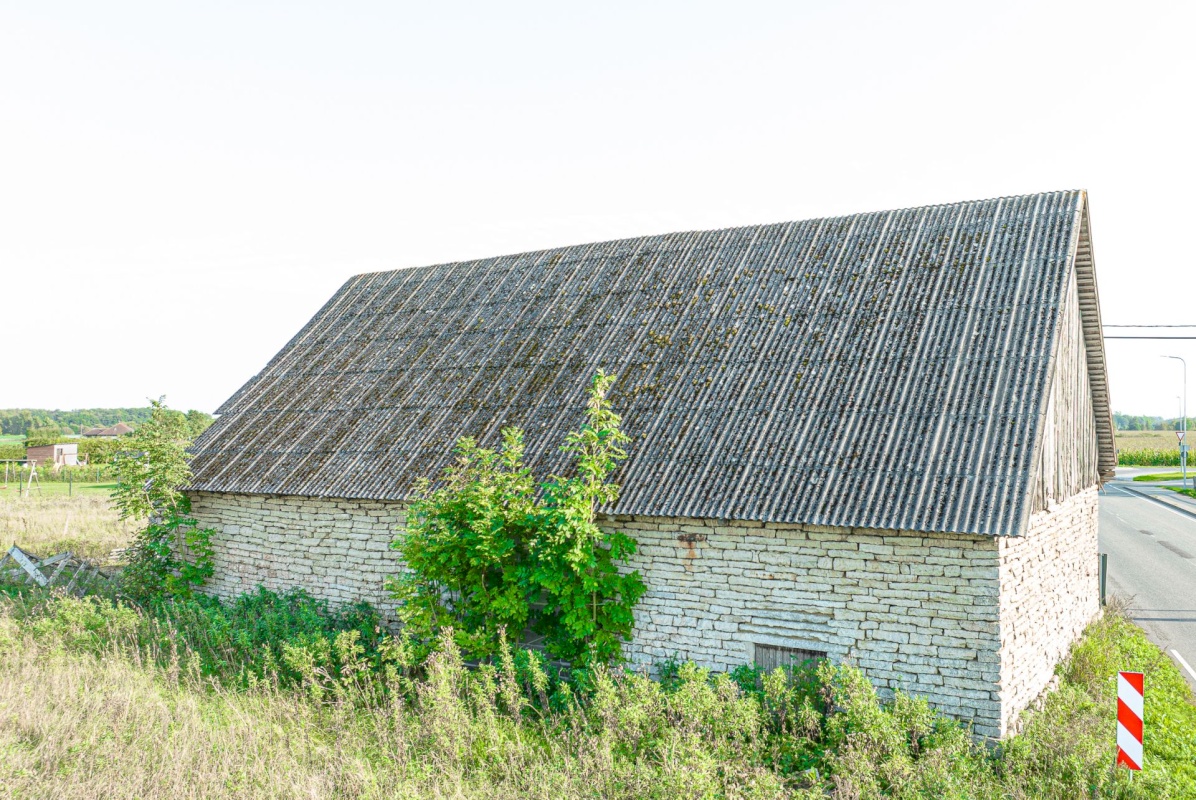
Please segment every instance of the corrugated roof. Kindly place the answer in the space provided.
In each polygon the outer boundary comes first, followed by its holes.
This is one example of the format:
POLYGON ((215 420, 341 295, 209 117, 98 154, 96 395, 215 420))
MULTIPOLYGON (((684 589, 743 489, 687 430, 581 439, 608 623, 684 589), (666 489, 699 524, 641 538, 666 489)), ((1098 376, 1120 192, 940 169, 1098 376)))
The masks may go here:
MULTIPOLYGON (((585 386, 598 367, 619 374, 612 399, 634 441, 620 477, 624 489, 614 513, 722 518, 995 534, 1016 533, 1023 519, 1057 323, 1086 215, 1086 195, 1071 191, 705 232, 676 233, 359 276, 350 279, 285 348, 219 410, 222 416, 194 445, 194 490, 404 500, 415 478, 439 474, 456 439, 467 434, 493 445, 505 424, 526 429, 528 461, 541 472, 567 470, 558 447, 582 417, 585 386)), ((1104 392, 1103 360, 1088 359, 1101 374, 1093 386, 1104 392)))

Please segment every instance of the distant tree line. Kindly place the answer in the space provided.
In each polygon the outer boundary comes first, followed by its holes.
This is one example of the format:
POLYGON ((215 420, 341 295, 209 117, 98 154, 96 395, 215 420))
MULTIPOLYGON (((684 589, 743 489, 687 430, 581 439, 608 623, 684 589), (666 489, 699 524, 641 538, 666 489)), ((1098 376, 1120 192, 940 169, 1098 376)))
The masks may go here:
MULTIPOLYGON (((1117 430, 1128 431, 1172 431, 1182 429, 1182 419, 1178 417, 1169 419, 1157 416, 1139 416, 1115 413, 1114 422, 1117 430)), ((1196 419, 1188 418, 1187 430, 1196 430, 1196 419)))
POLYGON ((40 409, 0 409, 0 433, 12 435, 27 435, 31 428, 38 429, 55 428, 61 433, 63 428, 71 428, 70 433, 79 433, 82 428, 107 427, 124 422, 134 427, 150 419, 150 408, 101 408, 72 410, 68 411, 40 409))
MULTIPOLYGON (((128 437, 110 438, 78 438, 81 431, 94 427, 109 427, 123 421, 135 428, 149 420, 153 407, 129 409, 94 409, 82 411, 51 411, 30 409, 0 410, 0 424, 7 425, 0 432, 25 436, 22 443, 0 444, 0 459, 24 460, 26 448, 68 442, 77 444, 80 459, 92 464, 108 463, 114 455, 128 449, 128 437), (89 419, 98 420, 94 425, 85 421, 89 419), (31 420, 40 424, 29 424, 31 420)), ((214 423, 212 415, 194 409, 184 412, 159 406, 157 415, 169 417, 173 428, 183 432, 185 440, 193 440, 214 423)))

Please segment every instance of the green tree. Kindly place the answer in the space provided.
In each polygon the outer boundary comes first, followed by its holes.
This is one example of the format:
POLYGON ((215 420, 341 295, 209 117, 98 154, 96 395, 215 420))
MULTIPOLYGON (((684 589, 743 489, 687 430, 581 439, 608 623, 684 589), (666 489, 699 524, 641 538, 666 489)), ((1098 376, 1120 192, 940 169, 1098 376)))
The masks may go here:
POLYGON ((542 635, 549 655, 579 663, 615 660, 634 627, 633 607, 646 589, 638 572, 621 574, 616 563, 635 552, 635 541, 624 534, 604 530, 597 525, 597 508, 617 500, 619 487, 610 478, 626 455, 620 417, 612 411, 606 397, 615 377, 599 372, 591 386, 585 424, 568 436, 562 449, 572 456, 576 470, 572 477, 552 476, 539 486, 523 463, 524 437, 518 428, 504 428, 502 447, 496 451, 480 448, 472 438, 458 441, 455 460, 444 472, 435 490, 427 480, 418 483, 406 530, 394 542, 409 570, 391 584, 408 634, 426 655, 444 630, 452 629, 455 642, 469 659, 492 659, 499 654, 504 631, 517 638, 528 627, 542 635))
POLYGON ((632 610, 646 588, 638 572, 622 575, 615 563, 635 553, 636 542, 624 533, 598 527, 597 510, 618 500, 619 486, 610 477, 627 454, 624 448, 630 438, 620 430, 621 418, 610 408, 607 396, 615 377, 601 372, 593 379, 585 422, 579 430, 568 434, 563 450, 573 456, 577 474, 568 478, 553 476, 547 484, 533 545, 533 582, 544 590, 545 608, 537 627, 544 636, 546 649, 553 655, 576 662, 609 661, 619 657, 623 640, 629 639, 634 625, 632 610))
POLYGON ((196 438, 214 423, 214 418, 210 415, 200 411, 192 409, 187 412, 185 416, 189 432, 192 439, 196 438))
POLYGON ((169 595, 189 595, 212 574, 211 529, 198 529, 190 514, 190 500, 181 490, 192 478, 185 447, 190 443, 189 429, 184 415, 165 406, 162 398, 151 402, 151 418, 125 439, 123 452, 115 458, 118 482, 112 498, 121 518, 145 522, 129 552, 128 563, 122 574, 122 588, 127 595, 142 602, 169 595), (179 558, 183 546, 189 552, 190 559, 179 558))
POLYGON ((61 427, 57 425, 47 425, 49 426, 33 427, 29 428, 25 434, 27 447, 33 447, 60 443, 68 440, 61 427))
POLYGON ((420 481, 408 517, 409 527, 396 544, 409 571, 391 585, 400 604, 400 617, 425 651, 430 650, 445 627, 452 627, 457 646, 471 659, 495 655, 504 629, 518 635, 529 623, 535 594, 527 579, 528 545, 536 518, 536 487, 529 470, 522 465, 524 446, 520 430, 506 427, 500 451, 479 448, 473 438, 463 438, 456 444, 456 460, 444 471, 441 487, 431 491, 428 480, 420 481))

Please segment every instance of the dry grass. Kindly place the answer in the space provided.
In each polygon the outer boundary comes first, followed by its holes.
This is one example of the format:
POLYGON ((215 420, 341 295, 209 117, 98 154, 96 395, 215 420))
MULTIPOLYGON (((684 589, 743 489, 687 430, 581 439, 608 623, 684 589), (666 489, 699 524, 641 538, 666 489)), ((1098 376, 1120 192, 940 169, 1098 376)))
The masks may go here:
POLYGON ((697 735, 676 742, 665 759, 652 754, 635 764, 619 753, 623 737, 608 728, 596 733, 576 727, 550 736, 536 725, 514 723, 495 700, 466 691, 459 662, 431 675, 414 707, 400 700, 365 709, 353 703, 319 703, 299 692, 276 689, 269 682, 244 691, 229 691, 186 670, 155 667, 115 648, 100 660, 29 635, 10 619, 0 616, 0 788, 13 797, 73 800, 219 798, 641 798, 698 797, 765 798, 787 796, 771 772, 726 755, 716 756, 709 742, 697 735))
POLYGON ((127 547, 134 532, 133 526, 119 520, 106 494, 80 494, 70 497, 53 494, 28 496, 0 493, 0 544, 6 551, 13 543, 37 555, 45 556, 68 550, 82 557, 101 563, 106 562, 111 550, 127 547))
POLYGON ((1116 447, 1121 450, 1158 449, 1173 450, 1178 451, 1178 440, 1175 431, 1117 431, 1115 436, 1116 440, 1116 447))

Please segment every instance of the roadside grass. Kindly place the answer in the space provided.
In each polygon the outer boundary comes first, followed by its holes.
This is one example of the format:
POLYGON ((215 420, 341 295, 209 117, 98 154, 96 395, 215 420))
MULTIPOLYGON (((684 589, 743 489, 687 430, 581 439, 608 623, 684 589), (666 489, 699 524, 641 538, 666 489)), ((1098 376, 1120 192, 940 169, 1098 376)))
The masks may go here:
MULTIPOLYGON (((1183 472, 1170 472, 1166 473, 1156 473, 1134 476, 1132 480, 1138 482, 1149 482, 1160 481, 1179 480, 1183 478, 1183 472)), ((1196 470, 1188 476, 1196 475, 1196 470)))
POLYGON ((1189 488, 1185 488, 1170 486, 1166 487, 1163 487, 1179 494, 1196 499, 1196 490, 1189 488))
POLYGON ((46 556, 67 550, 89 560, 104 563, 112 550, 127 547, 132 539, 134 528, 130 523, 120 521, 109 500, 108 492, 99 484, 82 491, 77 483, 75 496, 67 497, 65 490, 57 492, 57 485, 46 483, 44 493, 18 496, 14 489, 0 491, 0 545, 5 551, 14 544, 40 556, 46 556))
POLYGON ((1179 671, 1133 624, 1114 610, 1091 627, 1058 671, 1060 685, 1025 722, 1023 732, 992 749, 972 740, 965 726, 938 715, 921 700, 901 694, 882 702, 859 670, 824 662, 787 676, 747 667, 716 676, 690 665, 663 664, 661 681, 632 672, 595 670, 561 683, 534 654, 514 653, 494 665, 466 668, 448 636, 425 665, 413 665, 402 642, 386 634, 365 608, 340 616, 300 592, 278 595, 262 591, 226 605, 209 600, 175 601, 145 612, 102 598, 81 599, 12 589, 0 601, 0 784, 16 798, 185 797, 318 798, 706 798, 1175 798, 1196 796, 1196 707, 1179 671), (1146 672, 1146 770, 1133 778, 1113 766, 1117 669, 1146 672))

